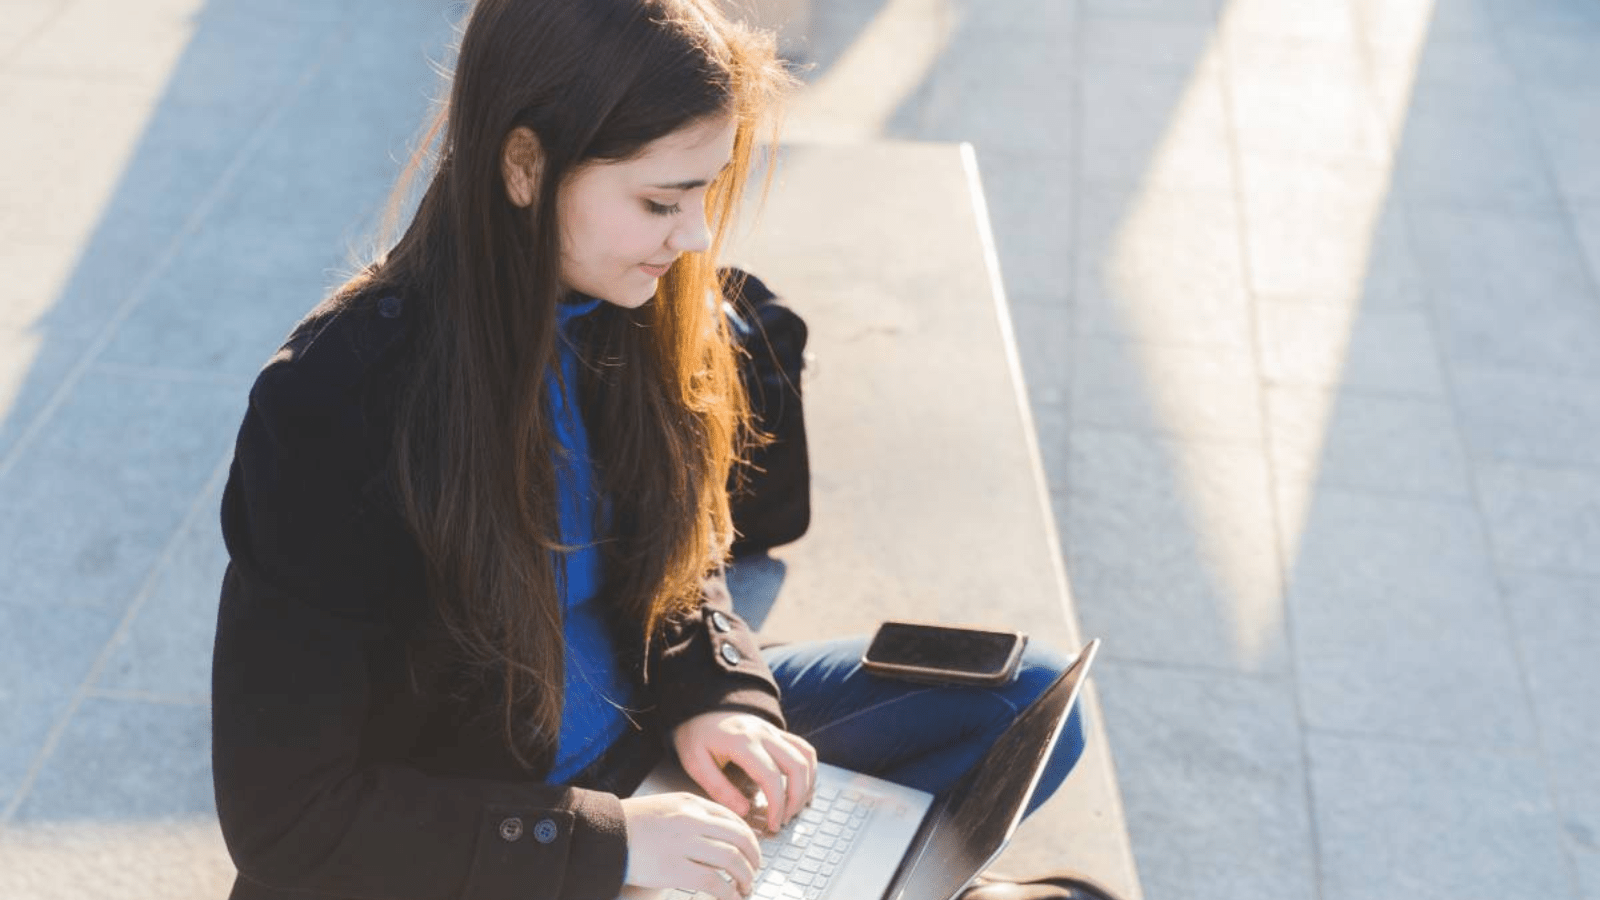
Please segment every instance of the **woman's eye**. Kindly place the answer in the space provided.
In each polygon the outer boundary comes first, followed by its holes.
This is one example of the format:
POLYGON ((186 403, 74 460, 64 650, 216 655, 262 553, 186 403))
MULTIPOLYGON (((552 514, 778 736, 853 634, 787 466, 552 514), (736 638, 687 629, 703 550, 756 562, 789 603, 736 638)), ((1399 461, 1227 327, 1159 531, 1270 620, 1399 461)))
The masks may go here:
POLYGON ((681 207, 679 204, 665 205, 647 199, 645 202, 649 212, 655 215, 663 216, 674 215, 681 211, 681 207))

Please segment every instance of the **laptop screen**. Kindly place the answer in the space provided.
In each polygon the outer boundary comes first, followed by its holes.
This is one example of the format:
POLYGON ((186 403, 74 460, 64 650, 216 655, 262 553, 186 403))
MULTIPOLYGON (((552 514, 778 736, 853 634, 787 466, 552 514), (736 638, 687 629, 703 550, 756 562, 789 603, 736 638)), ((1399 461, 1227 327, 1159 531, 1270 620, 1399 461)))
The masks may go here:
POLYGON ((1068 669, 1028 708, 963 778, 938 796, 886 896, 887 900, 949 900, 998 855, 1016 829, 1041 776, 1044 764, 1057 742, 1099 643, 1092 640, 1068 669))

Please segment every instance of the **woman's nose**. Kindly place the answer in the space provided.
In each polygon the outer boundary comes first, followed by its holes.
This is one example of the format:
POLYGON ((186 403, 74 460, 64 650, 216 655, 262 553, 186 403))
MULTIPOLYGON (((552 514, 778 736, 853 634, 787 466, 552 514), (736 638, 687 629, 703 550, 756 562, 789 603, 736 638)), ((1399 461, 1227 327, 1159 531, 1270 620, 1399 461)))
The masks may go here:
POLYGON ((678 252, 702 252, 708 249, 710 244, 710 237, 703 204, 697 203, 680 217, 681 225, 669 235, 668 246, 678 252))

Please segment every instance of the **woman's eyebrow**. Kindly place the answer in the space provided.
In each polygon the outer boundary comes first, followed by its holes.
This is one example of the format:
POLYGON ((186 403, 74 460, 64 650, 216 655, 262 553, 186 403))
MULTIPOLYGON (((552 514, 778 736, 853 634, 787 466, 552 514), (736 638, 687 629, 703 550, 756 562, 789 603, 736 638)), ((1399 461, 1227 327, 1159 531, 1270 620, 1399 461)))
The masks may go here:
POLYGON ((676 191, 684 191, 696 189, 709 183, 705 180, 691 180, 666 184, 653 184, 647 186, 653 189, 676 191))
MULTIPOLYGON (((710 181, 703 179, 694 179, 673 183, 648 185, 648 187, 661 190, 683 191, 692 190, 707 185, 710 181)), ((732 166, 731 162, 722 167, 711 180, 719 177, 732 166)))

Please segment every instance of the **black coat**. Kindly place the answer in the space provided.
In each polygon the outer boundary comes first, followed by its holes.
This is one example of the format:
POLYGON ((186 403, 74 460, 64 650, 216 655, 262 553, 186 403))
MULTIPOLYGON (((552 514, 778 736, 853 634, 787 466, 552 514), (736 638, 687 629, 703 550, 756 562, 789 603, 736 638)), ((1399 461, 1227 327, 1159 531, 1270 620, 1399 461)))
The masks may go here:
MULTIPOLYGON (((541 782, 548 758, 525 770, 512 757, 498 732, 498 705, 430 661, 440 659, 420 551, 384 488, 397 383, 412 359, 411 317, 396 297, 314 314, 300 325, 255 381, 221 509, 230 561, 222 589, 213 668, 213 757, 217 808, 225 840, 240 873, 232 896, 238 900, 316 896, 365 898, 525 898, 529 900, 609 900, 619 892, 626 859, 626 836, 618 795, 660 753, 669 729, 693 715, 714 710, 747 710, 782 725, 775 686, 747 627, 730 611, 721 581, 707 581, 706 605, 653 644, 651 660, 626 660, 646 709, 643 726, 566 787, 541 782)), ((638 647, 637 626, 614 623, 638 647)))

